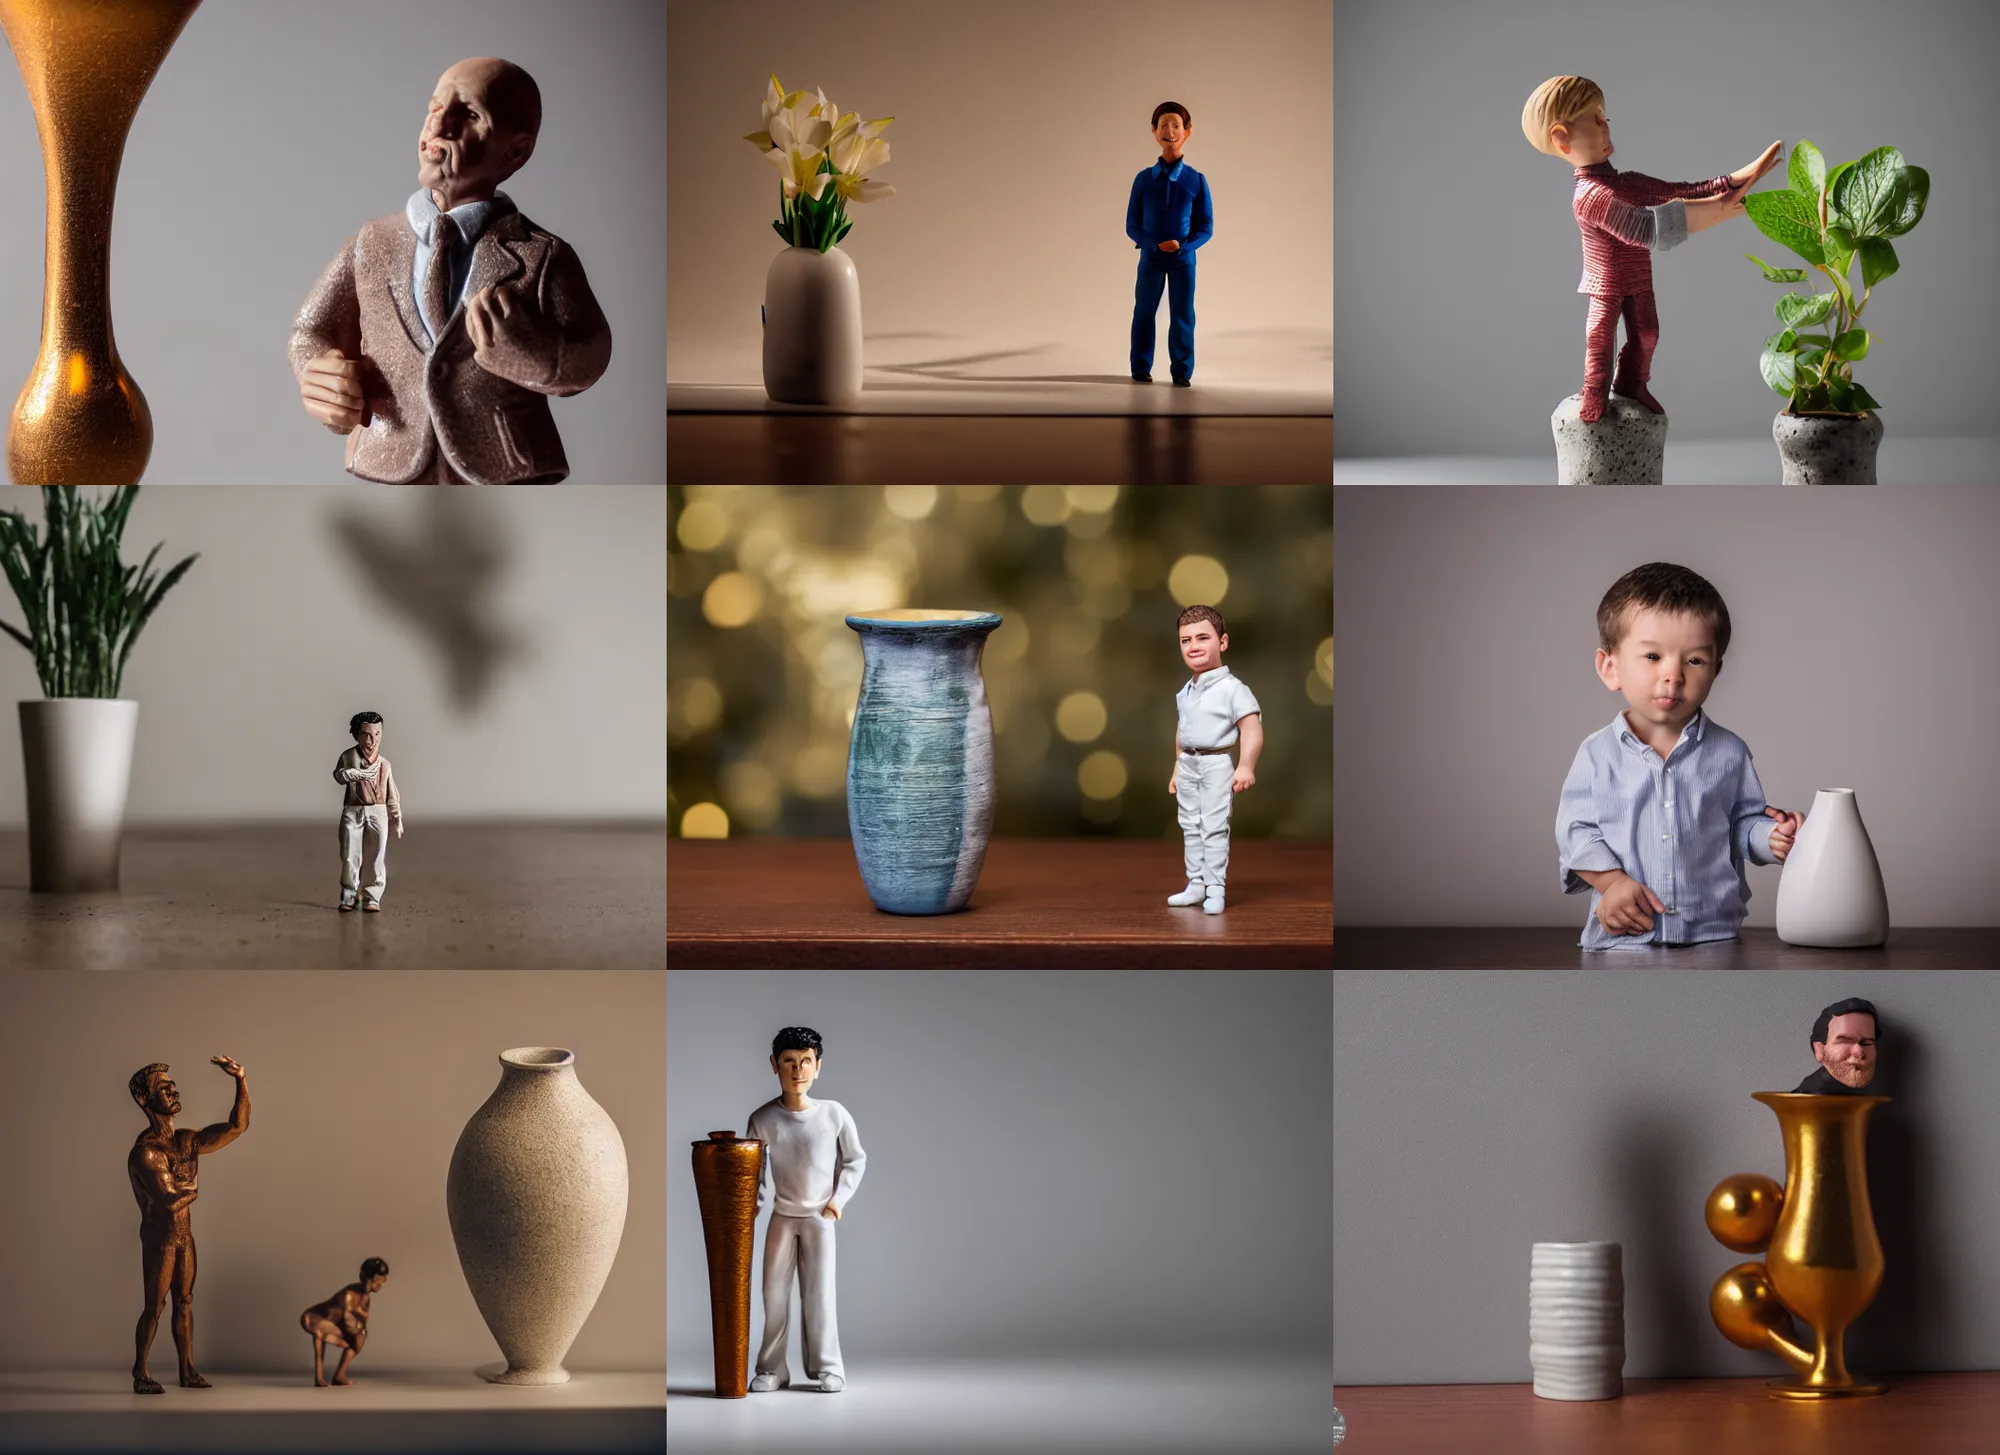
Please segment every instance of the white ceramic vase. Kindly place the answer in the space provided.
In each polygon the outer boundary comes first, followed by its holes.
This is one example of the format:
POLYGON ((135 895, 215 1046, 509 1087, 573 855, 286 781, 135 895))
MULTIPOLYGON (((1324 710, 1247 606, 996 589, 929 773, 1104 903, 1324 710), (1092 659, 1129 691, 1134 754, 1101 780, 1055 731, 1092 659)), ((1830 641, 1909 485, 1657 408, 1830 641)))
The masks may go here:
POLYGON ((601 1293, 622 1237, 628 1194, 627 1156, 616 1125, 576 1079, 574 1054, 558 1047, 520 1047, 501 1052, 501 1083, 465 1125, 452 1154, 446 1189, 448 1215, 461 1268, 480 1312, 507 1361, 504 1372, 486 1376, 497 1384, 558 1385, 571 1378, 561 1362, 601 1293))
POLYGON ((135 740, 138 702, 124 699, 59 698, 20 702, 19 711, 29 826, 31 888, 41 892, 116 891, 119 887, 120 845, 135 740))
POLYGON ((1622 1249, 1617 1242, 1533 1243, 1531 1253, 1530 1302, 1530 1352, 1534 1393, 1541 1398, 1561 1400, 1601 1400, 1621 1397, 1624 1356, 1622 1249))
POLYGON ((858 275, 851 259, 837 245, 822 253, 811 247, 789 247, 774 258, 767 276, 764 310, 763 373, 767 396, 778 402, 845 406, 856 401, 862 393, 862 325, 858 275))
POLYGON ((1776 933, 1787 944, 1822 947, 1865 947, 1884 943, 1889 923, 1885 889, 1879 864, 1851 789, 1819 789, 1782 870, 1776 904, 1776 933))

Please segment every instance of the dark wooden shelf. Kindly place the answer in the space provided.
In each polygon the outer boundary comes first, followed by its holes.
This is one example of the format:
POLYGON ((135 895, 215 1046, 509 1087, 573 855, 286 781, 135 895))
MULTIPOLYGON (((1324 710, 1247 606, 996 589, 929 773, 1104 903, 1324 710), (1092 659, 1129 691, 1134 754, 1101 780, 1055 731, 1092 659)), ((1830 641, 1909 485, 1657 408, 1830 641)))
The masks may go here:
POLYGON ((1335 965, 1344 969, 1539 969, 1566 968, 1698 970, 1735 969, 2000 969, 2000 928, 1892 928, 1886 945, 1870 949, 1823 949, 1786 945, 1769 929, 1747 929, 1740 940, 1643 951, 1585 952, 1577 947, 1578 927, 1496 927, 1342 928, 1335 942, 1335 965))
POLYGON ((1769 1397, 1764 1379, 1627 1379, 1622 1399, 1578 1403, 1539 1399, 1528 1384, 1374 1386, 1335 1387, 1334 1401, 1348 1422, 1340 1455, 1652 1455, 1855 1455, 1885 1451, 1900 1455, 1989 1455, 2000 1443, 2000 1372, 1889 1375, 1890 1389, 1876 1398, 1798 1403, 1769 1397))
POLYGON ((1183 885, 1180 843, 1121 840, 995 840, 968 908, 955 915, 905 917, 877 911, 867 896, 847 839, 785 840, 751 838, 716 841, 670 841, 668 848, 668 968, 976 967, 983 968, 1328 968, 1332 962, 1332 849, 1329 841, 1242 840, 1232 844, 1228 908, 1220 917, 1167 906, 1165 898, 1183 885))

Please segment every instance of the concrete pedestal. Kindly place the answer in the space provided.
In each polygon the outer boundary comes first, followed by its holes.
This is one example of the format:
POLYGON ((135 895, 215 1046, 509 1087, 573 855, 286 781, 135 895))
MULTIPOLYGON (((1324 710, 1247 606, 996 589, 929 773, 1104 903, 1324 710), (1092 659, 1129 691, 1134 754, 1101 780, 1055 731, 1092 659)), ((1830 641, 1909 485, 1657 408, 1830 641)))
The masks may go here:
POLYGON ((1884 433, 1880 419, 1872 410, 1860 416, 1813 415, 1797 416, 1781 410, 1774 419, 1773 436, 1781 452, 1784 485, 1820 485, 1833 484, 1872 485, 1877 483, 1877 452, 1884 433))
POLYGON ((1558 483, 1565 485, 1660 485, 1663 480, 1664 447, 1668 421, 1664 414, 1656 415, 1634 400, 1612 393, 1601 420, 1586 424, 1580 417, 1582 398, 1580 393, 1565 398, 1550 417, 1558 458, 1558 483))

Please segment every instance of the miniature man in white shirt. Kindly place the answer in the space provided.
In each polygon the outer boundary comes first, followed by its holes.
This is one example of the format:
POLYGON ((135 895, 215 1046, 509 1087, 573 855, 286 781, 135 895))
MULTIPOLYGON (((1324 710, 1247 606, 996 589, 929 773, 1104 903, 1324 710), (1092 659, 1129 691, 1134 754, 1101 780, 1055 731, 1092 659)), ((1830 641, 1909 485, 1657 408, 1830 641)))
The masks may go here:
POLYGON ((769 1392, 789 1386, 788 1339, 794 1274, 801 1294, 805 1371, 828 1394, 845 1388, 835 1309, 835 1224, 859 1184, 867 1161, 852 1117, 838 1102, 809 1099, 806 1094, 821 1069, 822 1038, 809 1027, 786 1027, 773 1039, 771 1065, 780 1082, 782 1095, 753 1111, 745 1134, 766 1144, 758 1195, 758 1212, 770 1201, 773 1213, 767 1226, 763 1267, 764 1334, 750 1391, 769 1392))
POLYGON ((386 884, 386 840, 392 828, 397 840, 404 834, 400 799, 389 761, 379 754, 383 720, 377 712, 361 712, 350 720, 350 732, 358 746, 341 753, 332 777, 345 788, 339 834, 342 863, 339 909, 344 912, 360 909, 379 913, 386 884), (364 848, 367 854, 366 878, 363 874, 364 848))
POLYGON ((1180 652, 1193 677, 1177 694, 1178 724, 1175 743, 1175 767, 1167 788, 1177 796, 1188 886, 1167 899, 1173 907, 1201 904, 1206 915, 1224 912, 1232 795, 1255 784, 1254 768, 1263 746, 1260 706, 1251 691, 1220 661, 1229 644, 1225 621, 1213 607, 1195 604, 1183 611, 1178 622, 1180 652), (1241 743, 1240 762, 1232 768, 1228 747, 1241 743))

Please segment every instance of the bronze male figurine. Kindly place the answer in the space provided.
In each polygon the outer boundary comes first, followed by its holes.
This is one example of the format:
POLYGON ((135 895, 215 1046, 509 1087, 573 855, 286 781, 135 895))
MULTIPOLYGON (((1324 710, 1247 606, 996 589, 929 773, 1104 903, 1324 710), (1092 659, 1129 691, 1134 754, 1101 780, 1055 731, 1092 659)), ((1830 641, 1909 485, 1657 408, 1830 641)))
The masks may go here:
POLYGON ((230 1120, 196 1130, 176 1129, 173 1120, 182 1106, 167 1064, 153 1063, 134 1072, 127 1085, 134 1100, 147 1114, 149 1124, 136 1140, 128 1157, 128 1174, 140 1211, 145 1306, 137 1325, 133 1385, 135 1394, 162 1394, 163 1388, 148 1372, 149 1352, 170 1295, 173 1306, 172 1332, 179 1363, 179 1384, 186 1389, 211 1387, 193 1366, 193 1291, 196 1273, 196 1249, 191 1230, 191 1205, 197 1198, 198 1157, 230 1144, 247 1129, 250 1111, 244 1068, 226 1055, 209 1059, 237 1082, 230 1120))
POLYGON ((371 1257, 362 1263, 358 1282, 347 1285, 326 1301, 304 1310, 300 1323, 314 1342, 315 1387, 329 1387, 323 1364, 325 1346, 331 1344, 343 1351, 337 1368, 330 1382, 334 1386, 349 1386, 352 1382, 347 1376, 348 1367, 365 1344, 370 1313, 370 1295, 386 1283, 390 1266, 380 1257, 371 1257))

